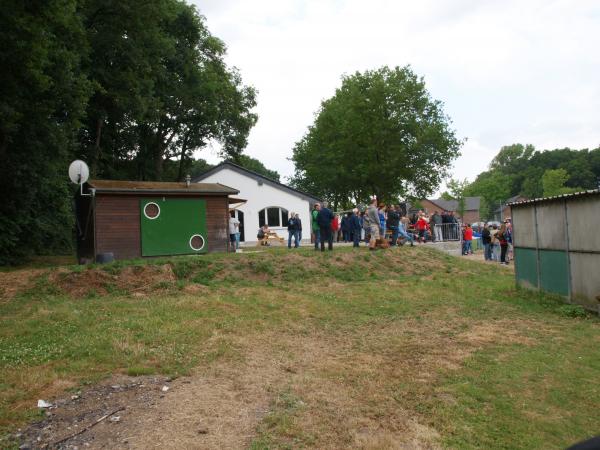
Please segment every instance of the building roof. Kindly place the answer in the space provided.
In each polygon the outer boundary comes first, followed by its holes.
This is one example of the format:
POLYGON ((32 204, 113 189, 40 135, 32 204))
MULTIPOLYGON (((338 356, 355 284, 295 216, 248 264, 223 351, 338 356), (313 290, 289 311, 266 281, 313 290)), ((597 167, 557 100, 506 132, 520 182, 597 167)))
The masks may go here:
POLYGON ((513 207, 518 206, 537 203, 554 201, 558 200, 569 199, 600 195, 600 189, 596 189, 594 190, 590 190, 578 192, 570 194, 566 194, 555 196, 525 200, 509 203, 509 206, 513 207))
POLYGON ((512 197, 511 197, 494 210, 494 214, 502 214, 503 210, 507 207, 511 205, 513 203, 528 200, 526 197, 520 195, 516 195, 512 197))
MULTIPOLYGON (((458 200, 447 200, 441 199, 426 199, 430 202, 433 203, 443 210, 448 211, 458 211, 458 200)), ((474 210, 478 211, 480 209, 480 205, 481 197, 465 197, 465 211, 469 211, 474 210)))
POLYGON ((189 194, 219 194, 223 195, 238 194, 239 190, 217 183, 192 183, 188 186, 185 182, 161 182, 139 181, 103 180, 91 180, 87 182, 88 188, 94 189, 98 193, 146 193, 153 194, 166 193, 189 194))
POLYGON ((194 178, 192 182, 198 182, 226 168, 255 179, 259 182, 262 182, 270 185, 274 187, 289 191, 291 193, 303 197, 312 202, 320 202, 321 199, 302 191, 296 189, 264 176, 256 172, 247 169, 229 161, 224 161, 206 172, 194 178))

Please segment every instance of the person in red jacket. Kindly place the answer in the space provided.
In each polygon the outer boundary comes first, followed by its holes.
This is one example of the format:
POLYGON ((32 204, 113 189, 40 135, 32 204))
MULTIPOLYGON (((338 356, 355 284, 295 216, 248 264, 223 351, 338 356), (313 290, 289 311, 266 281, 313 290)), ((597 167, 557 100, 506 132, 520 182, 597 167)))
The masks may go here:
POLYGON ((470 224, 467 224, 463 232, 463 255, 473 254, 472 253, 472 247, 473 231, 470 224))
POLYGON ((416 223, 416 228, 418 232, 419 237, 419 241, 423 243, 425 242, 425 235, 427 228, 427 222, 423 216, 420 216, 416 223))

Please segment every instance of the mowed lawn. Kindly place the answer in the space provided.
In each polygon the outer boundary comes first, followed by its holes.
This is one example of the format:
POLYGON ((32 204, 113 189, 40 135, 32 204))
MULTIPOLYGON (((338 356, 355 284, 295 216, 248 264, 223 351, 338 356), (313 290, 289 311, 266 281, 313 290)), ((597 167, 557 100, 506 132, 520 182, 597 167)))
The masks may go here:
POLYGON ((0 435, 40 416, 34 407, 38 398, 48 399, 119 373, 132 375, 157 374, 200 376, 218 369, 252 370, 245 379, 258 385, 270 381, 265 390, 270 408, 256 425, 250 448, 394 448, 398 446, 464 448, 561 448, 600 432, 597 415, 600 399, 600 320, 553 297, 516 289, 512 269, 447 256, 428 248, 404 248, 375 252, 340 247, 325 255, 310 249, 273 249, 262 253, 226 254, 119 263, 89 268, 73 266, 0 273, 0 435))

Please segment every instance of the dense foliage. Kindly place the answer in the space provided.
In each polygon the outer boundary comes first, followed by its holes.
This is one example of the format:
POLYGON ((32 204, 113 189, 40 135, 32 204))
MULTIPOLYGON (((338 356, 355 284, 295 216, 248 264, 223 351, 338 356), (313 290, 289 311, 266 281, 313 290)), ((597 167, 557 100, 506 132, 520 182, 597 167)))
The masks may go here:
POLYGON ((481 214, 483 218, 490 218, 494 210, 511 197, 519 195, 529 198, 557 195, 581 190, 598 188, 600 181, 600 148, 577 150, 567 148, 554 150, 538 151, 531 145, 515 144, 503 147, 490 164, 489 170, 481 173, 465 190, 465 195, 482 196, 487 207, 481 214))
POLYGON ((203 19, 193 7, 180 0, 48 0, 43 2, 18 2, 0 9, 0 176, 0 264, 14 262, 29 254, 51 252, 67 248, 71 241, 72 219, 70 200, 73 187, 68 185, 66 171, 70 159, 78 157, 89 162, 93 177, 121 179, 177 180, 194 168, 193 152, 216 140, 220 142, 223 157, 239 158, 255 120, 255 90, 242 84, 239 73, 224 64, 225 44, 208 32, 203 19))
POLYGON ((425 83, 408 67, 384 68, 343 77, 342 84, 333 97, 322 102, 314 123, 305 135, 295 146, 292 158, 295 164, 294 186, 339 204, 365 201, 372 195, 387 201, 406 195, 425 196, 434 191, 446 174, 450 164, 459 154, 461 142, 450 127, 450 119, 444 114, 441 102, 431 98, 425 87, 425 83))

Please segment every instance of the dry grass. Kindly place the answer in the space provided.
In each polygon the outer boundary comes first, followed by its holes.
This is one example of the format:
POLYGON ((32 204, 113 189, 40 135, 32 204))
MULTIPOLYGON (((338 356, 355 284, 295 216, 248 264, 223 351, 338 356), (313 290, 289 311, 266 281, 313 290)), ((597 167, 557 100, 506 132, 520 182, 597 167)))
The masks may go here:
POLYGON ((0 337, 20 351, 23 339, 36 351, 1 369, 9 390, 1 397, 10 410, 3 424, 15 423, 17 415, 37 398, 50 398, 94 374, 149 370, 187 375, 176 380, 167 394, 157 394, 149 400, 130 397, 120 424, 102 423, 87 439, 92 448, 314 448, 409 449, 493 447, 527 448, 539 447, 528 433, 542 441, 554 435, 543 427, 546 422, 573 430, 552 443, 564 445, 592 426, 589 400, 575 418, 566 414, 571 396, 577 400, 568 383, 600 374, 600 369, 582 367, 576 358, 559 366, 547 355, 590 357, 597 342, 598 323, 559 316, 552 301, 513 290, 509 273, 492 266, 459 261, 422 249, 402 249, 372 254, 347 250, 324 255, 307 252, 216 256, 211 259, 178 259, 135 266, 111 266, 75 272, 64 271, 45 274, 58 292, 48 291, 42 296, 27 292, 5 305, 5 323, 27 323, 44 338, 72 350, 67 361, 60 356, 41 365, 36 359, 46 346, 36 347, 32 336, 5 328, 0 337), (504 431, 499 436, 494 424, 516 429, 525 416, 539 433, 504 431), (534 397, 536 393, 564 393, 561 405, 534 397), (79 290, 89 282, 96 296, 86 299, 92 291, 79 290), (526 399, 533 407, 522 409, 517 399, 526 399), (517 379, 511 378, 513 372, 524 374, 517 379), (494 418, 488 426, 482 418, 494 418))

